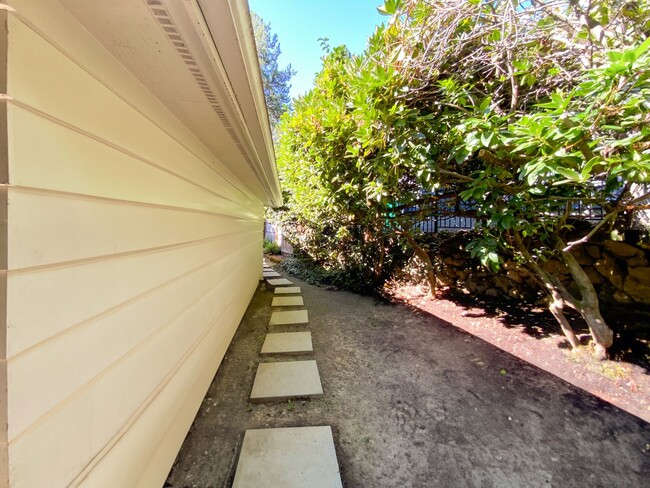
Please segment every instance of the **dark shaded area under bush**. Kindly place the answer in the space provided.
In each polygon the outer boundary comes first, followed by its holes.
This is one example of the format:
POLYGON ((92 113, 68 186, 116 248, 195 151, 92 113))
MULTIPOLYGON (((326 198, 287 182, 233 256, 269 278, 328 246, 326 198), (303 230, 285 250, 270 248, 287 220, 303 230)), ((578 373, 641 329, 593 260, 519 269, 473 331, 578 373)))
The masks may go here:
POLYGON ((379 295, 383 284, 383 280, 373 276, 369 276, 368 272, 357 268, 350 268, 342 270, 334 269, 326 269, 307 256, 301 255, 294 255, 292 256, 286 256, 279 265, 281 269, 302 280, 310 284, 322 286, 328 286, 347 290, 364 295, 379 295))
MULTIPOLYGON (((475 307, 478 303, 488 314, 507 312, 514 327, 531 320, 533 309, 535 327, 525 328, 531 335, 538 338, 540 326, 549 332, 561 333, 557 323, 546 307, 546 294, 528 270, 503 255, 504 264, 498 272, 487 270, 465 250, 466 246, 476 235, 472 232, 430 234, 421 236, 418 242, 428 251, 437 270, 437 278, 445 287, 445 296, 460 304, 471 302, 475 307)), ((615 333, 615 341, 609 352, 610 358, 636 364, 650 371, 650 252, 641 245, 609 240, 602 240, 576 248, 575 255, 590 277, 599 295, 603 316, 615 333)), ((389 280, 418 284, 426 282, 424 271, 418 260, 401 253, 397 258, 391 258, 392 267, 379 277, 370 274, 366 268, 326 269, 305 255, 286 256, 280 265, 283 270, 311 284, 340 288, 362 294, 385 298, 384 283, 389 280)), ((571 290, 570 277, 562 263, 551 260, 544 263, 544 267, 566 282, 571 290)), ((588 329, 576 312, 568 311, 567 317, 578 334, 589 334, 588 329)))

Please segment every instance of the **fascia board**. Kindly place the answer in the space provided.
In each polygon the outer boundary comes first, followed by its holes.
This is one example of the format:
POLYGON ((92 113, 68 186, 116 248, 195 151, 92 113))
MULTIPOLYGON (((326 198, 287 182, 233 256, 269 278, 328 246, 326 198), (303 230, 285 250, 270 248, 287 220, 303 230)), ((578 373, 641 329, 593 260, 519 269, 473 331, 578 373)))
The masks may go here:
POLYGON ((227 0, 218 0, 227 3, 228 11, 232 13, 228 19, 220 17, 219 22, 230 21, 237 35, 228 39, 232 44, 217 46, 210 27, 215 28, 216 19, 206 20, 202 6, 203 0, 164 0, 165 5, 177 24, 178 29, 186 40, 192 40, 193 48, 202 52, 194 55, 201 56, 212 69, 211 84, 221 103, 222 108, 232 130, 236 134, 235 140, 250 167, 267 194, 268 199, 265 203, 271 206, 278 206, 282 204, 280 187, 274 155, 271 135, 258 65, 251 66, 251 56, 256 61, 255 44, 251 36, 253 27, 247 28, 242 25, 242 20, 246 18, 250 25, 250 17, 242 16, 241 9, 247 5, 236 5, 237 14, 233 15, 232 5, 238 3, 227 0), (250 90, 235 90, 220 55, 220 50, 238 53, 245 68, 250 90), (257 110, 255 121, 261 130, 263 140, 256 140, 253 136, 249 124, 241 109, 241 96, 252 95, 252 102, 257 110))

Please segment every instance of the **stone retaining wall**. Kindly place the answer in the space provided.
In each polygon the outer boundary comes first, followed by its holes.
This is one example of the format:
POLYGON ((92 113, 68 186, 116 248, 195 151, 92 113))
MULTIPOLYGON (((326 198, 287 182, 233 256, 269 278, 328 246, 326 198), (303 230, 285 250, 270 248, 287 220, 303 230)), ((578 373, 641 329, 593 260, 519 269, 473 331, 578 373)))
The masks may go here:
MULTIPOLYGON (((635 245, 618 241, 607 240, 579 246, 574 250, 574 255, 593 283, 603 304, 639 304, 650 305, 650 243, 635 245)), ((518 265, 513 260, 507 260, 501 270, 497 273, 489 272, 473 259, 465 249, 466 244, 472 239, 472 233, 458 233, 444 241, 437 243, 431 253, 442 266, 437 275, 443 283, 471 293, 477 293, 495 297, 504 296, 531 302, 541 301, 545 298, 541 288, 529 271, 518 265)), ((557 276, 573 291, 577 292, 564 263, 556 260, 549 260, 543 264, 543 268, 557 276)))

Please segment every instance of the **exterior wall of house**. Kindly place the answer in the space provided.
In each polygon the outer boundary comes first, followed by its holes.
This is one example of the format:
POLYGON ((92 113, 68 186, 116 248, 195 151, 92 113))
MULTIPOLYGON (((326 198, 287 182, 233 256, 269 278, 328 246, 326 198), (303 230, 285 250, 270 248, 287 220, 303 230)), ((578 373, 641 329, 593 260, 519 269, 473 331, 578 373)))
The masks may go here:
POLYGON ((0 482, 15 487, 104 486, 161 486, 215 372, 259 281, 263 222, 263 205, 56 0, 14 1, 17 12, 8 14, 7 75, 7 156, 0 160, 0 175, 8 170, 8 184, 4 186, 7 219, 0 238, 1 265, 6 265, 6 343, 1 350, 6 355, 0 417, 5 414, 8 428, 2 435, 5 473, 0 482))

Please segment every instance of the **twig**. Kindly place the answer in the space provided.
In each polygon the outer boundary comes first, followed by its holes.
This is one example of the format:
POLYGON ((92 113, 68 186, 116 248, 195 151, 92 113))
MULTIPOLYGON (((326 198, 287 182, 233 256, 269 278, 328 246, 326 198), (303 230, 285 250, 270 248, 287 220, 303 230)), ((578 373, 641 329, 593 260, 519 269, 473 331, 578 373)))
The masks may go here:
POLYGON ((613 211, 606 215, 601 222, 598 223, 587 235, 582 238, 575 241, 570 242, 561 250, 564 252, 568 252, 575 247, 581 244, 588 242, 590 238, 594 236, 602 226, 611 219, 614 219, 617 215, 619 211, 613 211))
POLYGON ((627 205, 631 205, 633 206, 637 204, 650 198, 650 192, 648 192, 634 199, 626 204, 627 205))

